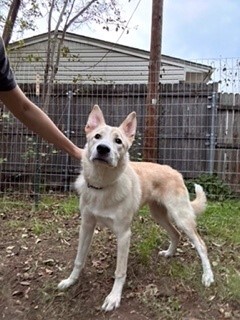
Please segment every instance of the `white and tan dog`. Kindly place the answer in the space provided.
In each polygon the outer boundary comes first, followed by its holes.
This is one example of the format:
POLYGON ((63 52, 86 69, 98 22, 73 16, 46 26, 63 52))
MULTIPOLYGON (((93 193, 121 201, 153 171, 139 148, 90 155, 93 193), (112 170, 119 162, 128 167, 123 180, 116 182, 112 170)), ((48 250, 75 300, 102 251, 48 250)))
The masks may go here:
POLYGON ((96 224, 100 223, 110 228, 117 237, 117 263, 113 288, 103 303, 102 309, 108 312, 119 306, 126 277, 128 256, 131 236, 131 224, 133 216, 141 206, 147 204, 154 219, 168 231, 171 241, 168 250, 159 252, 167 258, 175 253, 180 236, 179 232, 171 221, 177 226, 184 231, 194 245, 201 259, 203 268, 202 283, 208 287, 214 280, 205 244, 196 230, 195 216, 204 211, 206 204, 206 196, 201 186, 195 185, 196 199, 190 203, 189 195, 181 174, 169 166, 143 162, 130 162, 128 152, 133 142, 136 131, 136 112, 129 114, 119 127, 113 127, 106 125, 103 114, 99 107, 95 105, 90 114, 85 129, 87 140, 84 156, 82 161, 83 172, 76 181, 75 186, 80 196, 80 208, 82 219, 80 230, 78 250, 73 270, 69 277, 59 283, 58 288, 63 290, 74 284, 77 280, 85 262, 96 224))

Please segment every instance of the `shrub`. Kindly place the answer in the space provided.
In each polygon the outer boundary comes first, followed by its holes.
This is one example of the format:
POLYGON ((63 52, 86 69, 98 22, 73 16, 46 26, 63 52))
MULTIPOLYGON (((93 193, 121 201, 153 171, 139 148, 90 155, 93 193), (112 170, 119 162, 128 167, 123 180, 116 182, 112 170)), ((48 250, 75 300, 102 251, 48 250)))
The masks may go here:
POLYGON ((209 175, 211 174, 204 174, 197 177, 199 178, 188 180, 186 181, 186 185, 191 195, 195 193, 194 188, 194 184, 196 183, 201 185, 206 193, 209 200, 215 200, 220 201, 228 199, 232 199, 236 197, 236 196, 228 184, 223 181, 215 174, 209 175))

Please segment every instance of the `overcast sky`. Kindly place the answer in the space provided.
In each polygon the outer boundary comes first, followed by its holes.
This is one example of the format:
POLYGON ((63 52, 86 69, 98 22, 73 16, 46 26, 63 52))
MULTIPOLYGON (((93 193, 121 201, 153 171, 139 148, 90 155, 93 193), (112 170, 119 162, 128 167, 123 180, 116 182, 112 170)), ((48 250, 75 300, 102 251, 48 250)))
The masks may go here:
MULTIPOLYGON (((164 0, 163 25, 162 50, 162 54, 184 59, 188 60, 195 59, 201 60, 206 59, 231 58, 236 58, 240 57, 240 0, 164 0)), ((152 0, 119 0, 122 5, 123 16, 129 23, 130 34, 121 34, 121 32, 108 32, 102 29, 102 26, 84 26, 77 30, 71 31, 84 35, 112 42, 147 50, 150 50, 150 43, 152 0)), ((46 21, 40 21, 38 33, 46 32, 46 21)), ((29 33, 25 36, 31 36, 37 33, 29 33)))
MULTIPOLYGON (((209 59, 222 57, 225 58, 240 57, 240 0, 164 0, 163 27, 162 52, 163 54, 185 59, 209 59)), ((119 39, 118 43, 143 49, 150 50, 151 12, 152 0, 121 0, 124 5, 125 17, 127 21, 132 17, 129 24, 130 30, 129 35, 125 34, 119 39)), ((83 34, 114 42, 118 40, 120 33, 115 32, 111 33, 93 27, 92 30, 85 28, 79 31, 83 34)))

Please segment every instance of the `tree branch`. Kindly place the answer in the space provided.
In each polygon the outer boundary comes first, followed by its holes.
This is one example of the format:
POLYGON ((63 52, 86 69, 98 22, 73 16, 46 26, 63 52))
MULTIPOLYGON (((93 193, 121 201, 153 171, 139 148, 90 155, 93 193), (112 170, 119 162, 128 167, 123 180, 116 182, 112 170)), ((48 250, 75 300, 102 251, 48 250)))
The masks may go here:
POLYGON ((92 0, 87 4, 89 5, 87 5, 77 14, 67 23, 69 24, 66 24, 65 29, 67 30, 74 21, 79 17, 86 11, 88 10, 91 5, 95 2, 97 2, 97 0, 92 0))

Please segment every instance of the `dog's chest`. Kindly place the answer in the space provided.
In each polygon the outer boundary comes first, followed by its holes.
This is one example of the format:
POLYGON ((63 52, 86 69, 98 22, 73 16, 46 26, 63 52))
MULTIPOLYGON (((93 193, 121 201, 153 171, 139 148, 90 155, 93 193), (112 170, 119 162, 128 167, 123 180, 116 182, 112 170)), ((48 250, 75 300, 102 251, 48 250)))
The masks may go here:
POLYGON ((131 211, 131 207, 128 202, 126 195, 121 194, 121 198, 115 191, 111 190, 111 196, 108 192, 101 190, 88 190, 88 192, 82 194, 80 200, 80 210, 82 214, 86 214, 92 216, 94 216, 98 225, 103 226, 110 228, 115 233, 116 225, 117 221, 124 219, 127 211, 131 216, 135 213, 131 211))
POLYGON ((128 202, 126 189, 125 191, 124 188, 107 187, 109 188, 97 190, 92 188, 85 188, 81 195, 80 200, 80 209, 85 210, 92 212, 96 216, 107 216, 111 215, 111 212, 117 210, 122 207, 126 207, 128 202))
POLYGON ((125 221, 131 221, 133 215, 138 209, 140 204, 141 192, 140 186, 138 178, 133 170, 130 168, 124 171, 118 179, 113 183, 99 189, 94 187, 94 179, 91 180, 93 185, 86 181, 85 176, 80 176, 76 182, 75 186, 79 193, 80 197, 80 210, 82 215, 93 215, 98 222, 107 226, 110 227, 116 223, 121 224, 125 221))

